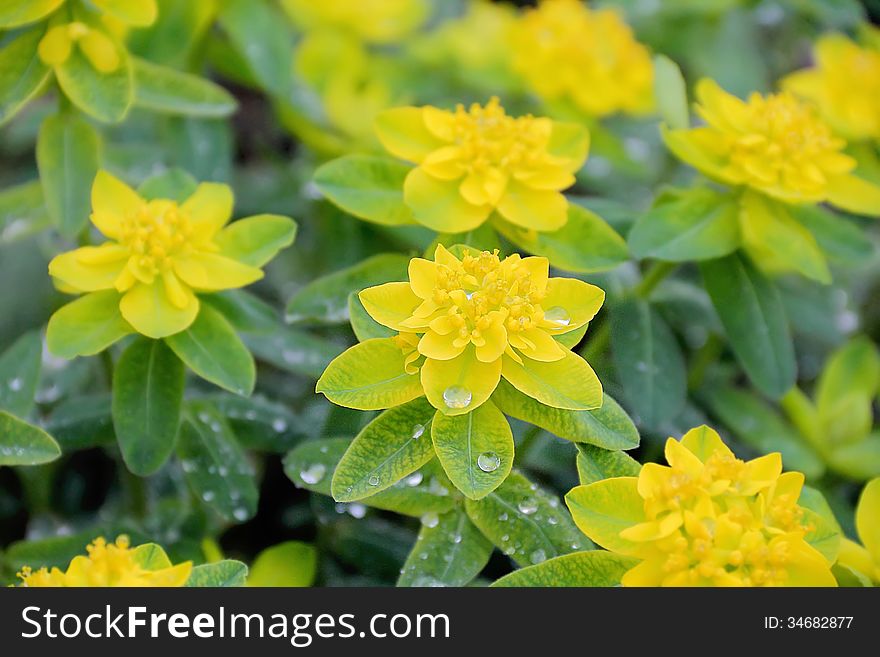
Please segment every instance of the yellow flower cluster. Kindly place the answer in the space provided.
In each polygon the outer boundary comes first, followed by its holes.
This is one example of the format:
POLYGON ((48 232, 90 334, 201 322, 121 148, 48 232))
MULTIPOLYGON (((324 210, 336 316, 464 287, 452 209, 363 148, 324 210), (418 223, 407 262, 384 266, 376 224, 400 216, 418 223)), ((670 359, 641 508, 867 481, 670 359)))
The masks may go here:
POLYGON ((311 0, 282 0, 282 5, 293 21, 301 27, 308 30, 330 29, 344 31, 370 43, 383 44, 396 42, 414 32, 428 18, 429 6, 426 0, 322 0, 318 2, 311 0))
POLYGON ((54 566, 51 570, 44 567, 36 571, 26 567, 18 574, 22 587, 179 587, 184 585, 189 578, 192 571, 192 562, 187 562, 173 566, 168 562, 157 569, 145 569, 139 560, 139 548, 131 549, 127 536, 119 536, 115 543, 108 544, 104 538, 97 538, 87 548, 88 556, 76 556, 70 563, 65 572, 54 566))
POLYGON ((605 548, 642 559, 621 579, 624 586, 836 586, 828 560, 804 539, 813 528, 798 503, 805 476, 796 472, 782 473, 781 457, 777 452, 747 462, 737 459, 714 430, 704 426, 689 431, 680 441, 670 438, 664 450, 668 466, 646 463, 637 477, 607 479, 573 489, 566 498, 579 528, 605 548), (607 525, 608 514, 625 517, 624 527, 607 525))
MULTIPOLYGON (((576 410, 595 408, 601 404, 601 383, 587 363, 557 340, 562 336, 582 327, 591 320, 604 301, 603 290, 576 279, 549 278, 548 259, 540 257, 523 258, 515 254, 503 259, 496 252, 467 252, 460 259, 441 245, 436 248, 433 261, 415 257, 409 265, 409 282, 396 282, 366 289, 359 294, 365 309, 377 322, 400 333, 393 341, 403 351, 405 373, 420 376, 421 388, 416 394, 425 394, 432 405, 448 416, 470 412, 489 398, 502 376, 524 393, 548 405, 576 410), (571 388, 570 395, 561 399, 558 390, 571 388), (548 381, 555 385, 555 394, 548 392, 548 381)), ((320 380, 317 391, 324 391, 320 380)))
MULTIPOLYGON (((861 46, 843 35, 833 34, 820 38, 815 47, 815 67, 793 73, 783 80, 782 84, 785 89, 815 104, 822 118, 847 140, 880 140, 880 49, 868 46, 861 46)), ((880 31, 875 30, 878 35, 877 39, 880 44, 880 31)))
POLYGON ((703 79, 697 84, 698 112, 707 125, 690 129, 664 130, 664 139, 673 153, 711 178, 730 185, 747 187, 784 202, 794 204, 828 202, 845 210, 870 215, 880 215, 880 188, 852 174, 858 163, 843 151, 846 145, 816 113, 812 107, 786 92, 764 96, 754 92, 746 102, 724 91, 713 80, 703 79))
POLYGON ((574 174, 586 159, 590 136, 582 126, 531 116, 514 117, 508 116, 496 97, 485 105, 457 106, 453 112, 430 106, 394 108, 380 114, 376 122, 378 136, 385 148, 394 155, 417 164, 404 181, 404 201, 413 211, 416 221, 439 232, 458 233, 474 229, 485 221, 495 210, 507 221, 530 230, 551 231, 559 229, 567 220, 568 202, 560 192, 575 182, 574 174))
POLYGON ((649 51, 635 39, 630 28, 613 9, 592 10, 578 0, 543 0, 537 8, 527 11, 514 28, 511 47, 514 54, 514 68, 540 97, 549 102, 565 101, 587 115, 600 117, 619 112, 642 114, 653 109, 653 67, 649 51))

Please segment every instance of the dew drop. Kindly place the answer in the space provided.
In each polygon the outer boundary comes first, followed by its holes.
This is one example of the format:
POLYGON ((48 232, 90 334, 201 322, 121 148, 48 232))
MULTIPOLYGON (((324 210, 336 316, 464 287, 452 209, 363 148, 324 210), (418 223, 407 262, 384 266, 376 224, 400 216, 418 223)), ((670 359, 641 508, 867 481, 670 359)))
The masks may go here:
POLYGON ((466 408, 471 404, 473 396, 470 390, 463 386, 455 385, 445 389, 443 393, 443 399, 445 404, 452 409, 461 409, 466 408))
POLYGON ((417 424, 413 426, 412 435, 412 439, 418 439, 423 435, 425 431, 425 426, 421 424, 417 424))
POLYGON ((535 499, 531 498, 527 498, 518 503, 518 508, 520 512, 526 515, 530 515, 536 512, 538 508, 538 505, 535 499))
POLYGON ((273 421, 272 426, 273 430, 277 433, 282 433, 287 430, 288 426, 287 422, 283 418, 278 418, 273 421))
POLYGON ((362 519, 366 515, 367 509, 365 505, 358 503, 351 503, 348 507, 347 512, 353 517, 357 519, 362 519))
POLYGON ((544 312, 544 319, 558 327, 566 327, 570 325, 571 321, 570 315, 566 309, 560 306, 553 306, 544 312))
POLYGON ((439 517, 437 513, 433 512, 428 512, 421 517, 421 521, 422 525, 428 528, 433 528, 437 526, 439 522, 439 517))
POLYGON ((494 452, 486 452, 479 455, 477 459, 477 466, 484 472, 491 473, 499 468, 501 461, 500 457, 494 452))
POLYGON ((241 521, 245 521, 249 516, 248 510, 243 507, 238 507, 233 511, 233 515, 236 520, 241 521))
POLYGON ((379 485, 380 481, 380 479, 378 475, 373 474, 369 476, 368 483, 369 485, 374 487, 379 485))
POLYGON ((405 482, 406 486, 413 487, 420 485, 423 480, 423 476, 421 472, 416 472, 406 477, 405 482))
POLYGON ((20 391, 23 386, 23 382, 21 378, 16 377, 9 381, 8 385, 9 389, 15 392, 20 391))
POLYGON ((304 470, 300 472, 300 477, 303 482, 310 485, 318 484, 324 477, 326 473, 326 466, 320 463, 315 463, 304 470))
POLYGON ((530 562, 533 564, 538 564, 545 561, 547 559, 546 552, 542 549, 537 549, 531 553, 530 558, 530 562))
POLYGON ((211 502, 215 497, 215 493, 212 491, 205 491, 202 495, 202 499, 206 502, 211 502))
POLYGON ((452 538, 452 543, 457 544, 461 543, 462 539, 462 535, 460 534, 455 534, 452 538))

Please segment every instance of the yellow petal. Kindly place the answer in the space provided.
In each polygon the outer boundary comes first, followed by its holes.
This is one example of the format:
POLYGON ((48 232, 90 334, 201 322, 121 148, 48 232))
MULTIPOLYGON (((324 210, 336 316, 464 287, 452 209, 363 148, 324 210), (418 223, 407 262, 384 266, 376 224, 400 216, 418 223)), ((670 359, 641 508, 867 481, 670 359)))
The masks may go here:
POLYGON ((510 181, 498 207, 499 214, 512 223, 527 229, 548 232, 558 230, 567 222, 568 203, 564 196, 557 191, 539 190, 533 189, 518 181, 510 181))
POLYGON ((442 361, 428 359, 420 370, 422 385, 428 400, 433 406, 446 415, 459 415, 467 413, 478 407, 487 400, 495 389, 500 379, 501 371, 501 359, 490 363, 483 363, 476 358, 473 347, 469 346, 460 356, 451 360, 442 361))
POLYGON ((557 361, 565 357, 566 350, 545 330, 540 328, 533 328, 518 332, 518 336, 528 341, 530 346, 517 346, 517 348, 522 355, 533 360, 544 362, 552 362, 557 361))
POLYGON ((752 460, 746 463, 746 469, 747 475, 745 478, 749 485, 740 488, 741 494, 748 495, 752 495, 757 493, 761 490, 767 488, 775 483, 782 472, 782 459, 780 453, 775 452, 752 460))
POLYGON ((719 142, 719 135, 713 128, 704 127, 681 130, 672 130, 662 124, 661 129, 662 137, 667 147, 677 158, 715 180, 735 184, 740 182, 732 179, 728 170, 726 158, 720 156, 723 142, 719 142))
POLYGON ((196 190, 183 204, 180 208, 188 215, 194 230, 194 237, 200 244, 208 241, 231 219, 234 201, 232 192, 229 186, 218 183, 201 183, 196 190))
POLYGON ((112 15, 127 25, 135 27, 146 27, 151 25, 155 22, 158 13, 156 0, 92 0, 95 5, 112 15))
POLYGON ((187 284, 198 290, 211 291, 244 287, 262 278, 264 273, 258 268, 249 266, 221 255, 201 252, 195 252, 189 255, 173 257, 174 271, 187 284))
POLYGON ((716 431, 704 425, 688 431, 681 439, 681 444, 693 453, 700 461, 705 462, 708 457, 717 452, 727 456, 734 457, 733 453, 722 440, 716 431))
POLYGON ((66 62, 70 56, 72 49, 72 42, 68 33, 67 25, 57 25, 49 29, 38 45, 38 53, 41 60, 48 66, 58 66, 66 62))
POLYGON ((697 107, 698 113, 712 126, 719 129, 732 132, 737 131, 749 121, 746 116, 747 108, 745 103, 735 96, 726 92, 713 80, 709 78, 703 78, 696 84, 696 93, 699 103, 697 107))
POLYGON ((398 331, 406 331, 401 323, 412 315, 414 310, 419 306, 422 300, 413 292, 409 283, 403 282, 393 282, 368 288, 359 293, 359 298, 366 311, 374 320, 383 325, 398 331))
POLYGON ((573 173, 579 170, 587 158, 590 144, 590 135, 586 128, 578 123, 558 122, 553 123, 551 134, 547 149, 550 154, 560 160, 560 164, 569 172, 573 173))
POLYGON ((679 441, 673 438, 668 438, 665 444, 665 448, 664 452, 667 463, 677 469, 693 474, 699 473, 702 469, 703 461, 684 445, 679 441))
POLYGON ((443 141, 452 142, 455 138, 455 116, 452 112, 430 106, 426 106, 421 109, 424 124, 433 136, 443 141))
POLYGON ((771 549, 777 540, 784 539, 789 546, 787 562, 785 568, 787 575, 784 585, 788 587, 837 587, 837 580, 832 573, 829 564, 821 554, 801 539, 784 536, 770 542, 771 549))
POLYGON ((870 578, 876 566, 871 554, 862 546, 849 539, 844 538, 841 542, 838 557, 838 563, 854 570, 870 578))
POLYGON ((410 260, 408 268, 408 276, 412 290, 416 295, 422 299, 432 299, 433 293, 437 278, 437 266, 434 262, 421 258, 414 258, 410 260))
POLYGON ((422 337, 419 343, 418 349, 420 353, 430 359, 441 360, 449 360, 457 357, 463 352, 467 344, 455 345, 457 334, 450 334, 442 335, 433 331, 428 331, 422 337))
POLYGON ((827 186, 827 199, 832 205, 847 211, 862 215, 880 217, 880 187, 863 179, 850 175, 844 175, 830 179, 827 186))
POLYGON ((482 336, 484 343, 476 346, 476 355, 479 360, 483 362, 492 362, 501 358, 508 345, 506 329, 503 324, 503 315, 499 312, 497 319, 491 323, 489 327, 482 332, 482 336))
POLYGON ((541 256, 530 256, 522 259, 519 263, 520 268, 527 270, 529 273, 532 289, 541 292, 546 291, 549 280, 549 262, 548 258, 541 256))
POLYGON ((121 63, 121 58, 116 44, 107 35, 96 29, 91 29, 85 36, 78 41, 78 45, 95 70, 104 74, 108 74, 118 69, 121 63))
POLYGON ((879 569, 880 567, 880 478, 875 478, 867 483, 861 494, 856 511, 856 526, 860 540, 872 556, 879 569))
POLYGON ((548 280, 546 296, 542 303, 545 315, 545 321, 541 325, 555 334, 562 334, 579 328, 591 321, 604 302, 606 293, 598 287, 577 279, 565 278, 552 278, 548 280))
POLYGON ((145 205, 145 201, 130 187, 109 173, 103 170, 98 172, 92 187, 91 196, 93 212, 91 219, 92 223, 108 238, 117 240, 121 237, 122 223, 125 219, 134 216, 145 205))
POLYGON ((146 576, 149 580, 151 586, 158 587, 182 587, 188 580, 192 572, 192 562, 185 562, 169 568, 151 572, 146 576))
POLYGON ((572 352, 565 350, 563 358, 554 362, 542 362, 523 357, 520 364, 506 354, 503 358, 503 377, 521 392, 546 405, 567 410, 593 410, 601 406, 603 397, 602 386, 596 374, 585 360, 572 352))
POLYGON ((150 338, 159 339, 178 333, 188 328, 197 317, 200 305, 198 299, 187 287, 182 288, 188 297, 188 303, 182 308, 177 306, 169 299, 164 282, 158 278, 150 286, 139 282, 123 296, 120 303, 120 310, 124 319, 138 332, 150 338))
POLYGON ((428 129, 423 118, 422 108, 412 107, 401 107, 387 110, 379 114, 375 120, 375 130, 380 142, 392 154, 402 159, 417 163, 422 161, 428 154, 444 145, 443 141, 434 136, 428 129))
POLYGON ((488 217, 492 209, 489 205, 479 206, 468 203, 460 193, 458 183, 454 181, 444 181, 431 177, 418 166, 408 174, 404 182, 404 201, 413 211, 416 221, 438 232, 451 233, 467 232, 482 224, 488 217))
POLYGON ((49 264, 49 274, 77 291, 87 292, 110 289, 114 287, 115 282, 125 267, 128 257, 128 250, 116 244, 106 244, 99 247, 85 247, 56 256, 49 264))
POLYGON ((455 180, 461 178, 465 171, 461 163, 462 155, 460 146, 444 146, 430 153, 419 165, 432 177, 444 180, 455 180))
POLYGON ((621 579, 621 584, 625 587, 658 587, 662 585, 667 572, 664 568, 664 560, 655 558, 642 561, 624 574, 621 579))

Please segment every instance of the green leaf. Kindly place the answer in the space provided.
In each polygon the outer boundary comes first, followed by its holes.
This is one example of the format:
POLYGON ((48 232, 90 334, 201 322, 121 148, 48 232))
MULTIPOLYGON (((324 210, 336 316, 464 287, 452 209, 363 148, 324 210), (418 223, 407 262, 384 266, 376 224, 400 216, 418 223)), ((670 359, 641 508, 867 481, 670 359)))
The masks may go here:
POLYGON ((654 95, 656 99, 660 116, 673 129, 687 129, 690 125, 686 84, 680 69, 674 61, 663 55, 656 55, 654 59, 654 95))
POLYGON ((428 514, 422 518, 422 526, 415 544, 401 570, 396 586, 407 587, 465 586, 479 574, 488 562, 494 546, 471 522, 461 506, 441 515, 428 514))
POLYGON ((247 398, 220 393, 200 398, 211 403, 225 416, 242 447, 268 453, 284 453, 303 439, 303 421, 286 406, 258 396, 247 398))
POLYGON ((163 135, 164 156, 171 165, 184 169, 197 179, 224 182, 230 180, 233 154, 233 141, 230 123, 226 120, 189 117, 170 117, 163 122, 165 127, 163 135))
POLYGON ((180 115, 213 118, 224 118, 235 112, 237 103, 233 96, 223 88, 203 78, 167 67, 158 65, 139 58, 132 58, 135 91, 134 102, 136 106, 152 111, 180 115))
POLYGON ((61 451, 54 439, 41 429, 15 417, 5 411, 0 411, 0 466, 38 465, 55 460, 61 455, 61 451))
POLYGON ((229 225, 215 237, 215 241, 225 255, 245 264, 256 267, 262 267, 270 261, 282 250, 293 244, 297 230, 297 225, 292 219, 279 215, 262 214, 241 219, 229 225))
POLYGON ((257 509, 258 493, 253 467, 244 454, 223 415, 208 402, 195 401, 188 404, 178 440, 177 451, 185 477, 196 496, 227 521, 244 522, 253 516, 257 509))
POLYGON ((142 568, 150 571, 159 570, 170 567, 173 565, 163 548, 157 544, 153 543, 145 543, 134 548, 132 556, 135 562, 142 568))
POLYGON ((54 355, 62 358, 71 359, 77 356, 87 356, 99 353, 133 331, 129 324, 123 319, 119 310, 120 295, 115 289, 87 294, 67 304, 53 314, 48 323, 46 339, 49 351, 54 355))
POLYGON ((824 253, 830 258, 844 265, 851 266, 858 266, 866 264, 871 260, 875 252, 874 244, 863 229, 848 219, 818 205, 790 206, 789 210, 796 219, 812 233, 824 253))
POLYGON ((86 546, 97 537, 103 536, 112 541, 121 534, 132 534, 129 527, 99 524, 70 535, 19 541, 9 546, 4 555, 4 565, 12 571, 17 571, 26 566, 33 569, 57 567, 66 569, 73 558, 85 553, 86 546))
POLYGON ((51 74, 51 69, 46 66, 38 56, 37 49, 45 31, 43 26, 38 26, 21 33, 5 43, 0 50, 0 126, 6 123, 18 113, 24 106, 44 89, 51 74))
POLYGON ((272 3, 255 3, 249 0, 226 0, 223 4, 218 16, 219 23, 229 36, 236 50, 246 62, 251 72, 261 86, 273 95, 285 96, 291 84, 291 63, 293 59, 293 48, 287 20, 272 3))
POLYGON ((725 258, 701 263, 701 270, 705 287, 726 331, 732 349, 752 382, 760 391, 773 398, 781 397, 795 383, 796 367, 793 345, 783 304, 777 288, 740 255, 735 254, 725 258))
POLYGON ((586 444, 579 444, 576 462, 580 484, 584 485, 608 478, 619 477, 638 477, 642 466, 634 459, 622 451, 604 449, 586 444))
POLYGON ((639 559, 601 550, 592 550, 573 553, 554 558, 542 563, 517 570, 495 581, 491 586, 496 587, 618 587, 622 576, 630 569, 639 563, 639 559))
POLYGON ((74 451, 112 444, 116 442, 112 419, 111 394, 96 394, 70 397, 54 408, 45 428, 52 435, 65 451, 74 451))
POLYGON ((512 472, 501 486, 480 500, 466 500, 465 505, 468 516, 481 532, 505 554, 521 565, 531 565, 569 552, 592 548, 592 544, 574 525, 557 498, 531 482, 518 472, 512 472))
POLYGON ((619 536, 621 531, 645 520, 644 502, 637 490, 637 477, 617 477, 600 480, 590 484, 573 488, 565 497, 566 503, 578 528, 591 539, 606 549, 623 554, 632 554, 636 546, 631 542, 619 536))
POLYGON ((591 411, 574 411, 559 409, 541 404, 520 392, 502 378, 491 399, 502 412, 513 417, 540 427, 564 439, 579 443, 589 443, 605 449, 631 449, 639 445, 639 433, 629 416, 609 394, 603 393, 603 405, 598 409, 591 411))
POLYGON ((88 223, 91 206, 90 194, 92 183, 99 169, 100 152, 100 138, 93 127, 73 113, 48 116, 40 127, 36 148, 36 154, 45 201, 50 217, 63 236, 69 239, 79 234, 88 223))
POLYGON ((165 342, 189 368, 202 378, 231 392, 246 396, 251 394, 255 386, 256 372, 254 360, 247 348, 221 313, 208 306, 203 306, 194 322, 186 330, 165 338, 165 342))
POLYGON ((405 368, 405 358, 401 349, 392 338, 377 338, 353 346, 331 362, 316 384, 316 392, 324 394, 329 400, 341 406, 363 410, 380 410, 397 406, 425 395, 418 373, 406 373, 405 368))
POLYGON ((132 69, 130 60, 123 48, 119 47, 120 65, 117 70, 106 74, 98 72, 82 53, 80 48, 73 48, 67 60, 55 68, 56 79, 65 95, 83 112, 102 122, 115 123, 125 118, 132 104, 134 97, 134 86, 132 69))
POLYGON ((711 189, 698 187, 690 189, 671 189, 663 191, 649 210, 640 216, 628 236, 628 243, 634 255, 641 259, 654 258, 665 261, 680 262, 710 259, 729 254, 740 246, 738 215, 739 208, 734 198, 711 189))
POLYGON ((244 333, 253 332, 270 332, 279 327, 278 313, 275 308, 250 292, 240 289, 234 289, 208 295, 201 298, 202 303, 206 303, 222 313, 225 318, 232 324, 236 331, 244 333))
POLYGON ((617 375, 621 383, 630 408, 639 418, 638 422, 652 428, 658 427, 675 417, 684 406, 687 390, 685 364, 680 348, 672 332, 657 311, 644 301, 631 298, 614 307, 611 315, 612 329, 612 355, 617 375))
POLYGON ((821 476, 825 469, 823 461, 793 427, 788 424, 777 412, 759 397, 748 392, 729 387, 717 386, 706 386, 705 396, 712 413, 733 431, 740 440, 764 454, 776 451, 781 453, 785 468, 802 472, 809 479, 815 479, 821 476))
POLYGON ((435 415, 431 430, 431 436, 438 459, 452 482, 467 498, 476 500, 484 497, 501 484, 511 471, 514 458, 514 444, 512 432, 506 418, 491 401, 487 401, 469 413, 456 416, 447 416, 439 412, 435 415))
POLYGON ((387 338, 397 335, 395 331, 376 322, 366 311, 359 297, 357 292, 352 292, 348 298, 348 314, 352 329, 355 335, 360 342, 364 342, 370 339, 379 338, 387 338))
POLYGON ((349 319, 348 305, 350 295, 366 288, 394 281, 406 280, 409 260, 407 256, 396 254, 379 254, 352 266, 315 279, 296 292, 287 305, 285 320, 290 323, 314 321, 331 324, 346 323, 349 319))
POLYGON ((195 566, 185 586, 190 587, 208 588, 213 587, 240 587, 245 586, 249 569, 245 564, 234 560, 224 560, 216 563, 195 566))
POLYGON ((4 0, 0 8, 0 29, 8 29, 35 22, 47 16, 61 5, 66 0, 4 0))
POLYGON ((313 546, 299 541, 288 541, 268 548, 259 553, 251 566, 246 585, 253 587, 307 587, 312 585, 315 578, 317 563, 317 552, 313 546))
POLYGON ((405 225, 413 223, 412 211, 405 205, 403 197, 403 182, 412 167, 391 158, 365 155, 348 155, 326 163, 317 169, 314 176, 314 183, 329 201, 348 213, 365 220, 384 225, 405 225))
MULTIPOLYGON (((435 459, 431 460, 419 469, 382 491, 360 500, 365 505, 409 516, 420 517, 427 513, 446 513, 457 503, 457 498, 451 494, 452 485, 435 459)), ((351 443, 348 438, 331 438, 305 442, 287 454, 284 460, 285 475, 298 487, 325 495, 331 496, 331 481, 336 467, 351 443)))
POLYGON ((257 357, 283 370, 315 379, 319 378, 330 363, 342 350, 336 344, 295 329, 279 328, 270 333, 243 335, 245 344, 257 357))
POLYGON ((548 257, 553 266, 568 271, 586 273, 606 271, 616 267, 627 260, 629 255, 626 243, 621 236, 600 217, 585 208, 570 202, 567 222, 560 230, 550 233, 541 233, 521 228, 507 222, 497 219, 494 223, 496 229, 519 248, 530 253, 548 257))
POLYGON ((169 199, 182 203, 186 201, 196 190, 199 182, 188 172, 179 168, 172 168, 148 178, 138 188, 138 194, 146 200, 169 199))
POLYGON ((880 387, 880 354, 874 344, 867 337, 856 337, 837 349, 829 358, 819 378, 816 389, 816 404, 825 440, 830 444, 857 443, 869 433, 873 424, 872 402, 880 387))
POLYGON ((865 481, 880 476, 880 433, 875 432, 865 439, 857 443, 838 447, 829 452, 826 456, 830 468, 850 478, 860 481, 865 481))
POLYGON ((184 365, 162 341, 139 338, 123 352, 114 370, 112 416, 117 439, 126 465, 135 474, 145 476, 155 473, 167 460, 173 451, 179 427, 184 388, 184 365))
POLYGON ((13 243, 48 228, 50 221, 43 198, 42 187, 38 179, 30 182, 8 187, 0 192, 0 246, 13 243))
POLYGON ((435 410, 425 399, 421 398, 383 412, 357 435, 334 471, 331 488, 334 499, 344 502, 358 500, 385 489, 421 467, 434 456, 434 448, 430 438, 431 424, 435 410))
POLYGON ((29 414, 33 407, 35 395, 40 376, 42 351, 42 341, 38 332, 29 332, 20 337, 16 342, 0 355, 0 410, 5 410, 16 416, 25 417, 29 414))

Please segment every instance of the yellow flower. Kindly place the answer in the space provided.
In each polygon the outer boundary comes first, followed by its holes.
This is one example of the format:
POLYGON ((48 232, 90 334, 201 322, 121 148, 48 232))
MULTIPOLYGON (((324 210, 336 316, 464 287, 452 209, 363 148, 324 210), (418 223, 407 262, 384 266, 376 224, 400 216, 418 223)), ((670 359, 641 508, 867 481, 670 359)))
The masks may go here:
MULTIPOLYGON (((145 200, 125 184, 103 170, 96 177, 92 190, 92 223, 109 241, 97 246, 87 246, 57 256, 49 263, 49 272, 58 286, 66 292, 99 294, 106 290, 118 293, 118 308, 123 318, 135 331, 152 338, 163 338, 187 329, 198 315, 200 304, 197 294, 243 287, 263 278, 261 268, 279 248, 266 248, 261 244, 268 226, 278 225, 289 232, 272 247, 284 247, 292 241, 292 221, 283 217, 262 216, 241 220, 224 229, 232 214, 234 196, 227 185, 203 182, 183 204, 167 199, 145 200)), ((50 319, 49 343, 56 328, 50 319)))
POLYGON ((663 131, 666 144, 675 155, 717 181, 736 186, 745 186, 786 203, 797 204, 827 202, 845 210, 868 215, 880 215, 880 188, 852 174, 858 163, 843 152, 845 142, 833 134, 830 127, 820 119, 813 108, 787 92, 764 96, 754 93, 745 102, 725 92, 713 80, 703 79, 697 85, 698 102, 696 109, 707 125, 695 128, 663 131))
MULTIPOLYGON (((394 282, 366 289, 359 295, 365 309, 377 322, 401 333, 390 341, 401 354, 397 379, 410 377, 415 385, 406 388, 408 398, 399 399, 399 404, 424 394, 435 408, 448 415, 466 414, 487 401, 502 376, 524 393, 547 405, 575 410, 595 409, 602 403, 601 383, 587 363, 556 339, 583 326, 592 319, 604 300, 604 291, 580 280, 548 277, 548 260, 539 256, 523 258, 515 254, 501 260, 496 252, 467 252, 460 259, 439 244, 432 261, 420 258, 410 260, 408 282, 394 282)), ((340 399, 329 388, 340 369, 356 370, 358 362, 349 362, 349 356, 377 341, 368 341, 352 348, 330 365, 316 388, 334 400, 340 399)), ((357 408, 376 408, 374 397, 344 397, 345 404, 357 408)), ((348 380, 344 392, 366 388, 360 380, 348 380)))
POLYGON ((282 0, 282 5, 294 22, 305 29, 336 29, 348 32, 367 42, 383 44, 396 42, 413 33, 428 18, 429 6, 425 0, 322 0, 318 2, 311 0, 282 0))
POLYGON ((418 222, 439 232, 456 233, 472 230, 484 222, 494 210, 509 222, 530 230, 555 231, 567 222, 568 202, 560 192, 575 182, 574 174, 587 158, 589 133, 581 126, 533 116, 513 117, 507 115, 495 97, 484 106, 475 103, 467 110, 460 104, 453 112, 430 106, 394 108, 380 114, 375 123, 380 142, 394 155, 417 164, 404 181, 404 199, 418 222))
POLYGON ((613 9, 591 10, 578 0, 543 0, 538 7, 525 13, 513 33, 514 66, 538 95, 548 101, 567 101, 586 114, 599 117, 618 112, 637 114, 649 112, 653 107, 653 68, 649 51, 634 39, 631 29, 613 9))
POLYGON ((77 556, 70 563, 66 572, 54 567, 50 570, 44 567, 36 571, 25 567, 19 574, 22 587, 179 587, 184 585, 192 573, 192 562, 187 562, 173 566, 163 553, 159 558, 159 563, 150 563, 150 568, 145 567, 148 554, 151 561, 156 562, 156 546, 150 544, 131 549, 127 536, 119 536, 115 543, 107 544, 104 538, 97 538, 87 548, 88 556, 77 556))
POLYGON ((607 549, 642 559, 621 578, 624 586, 836 586, 829 560, 804 539, 813 529, 808 511, 797 504, 805 478, 798 472, 782 473, 781 457, 777 452, 746 462, 737 459, 714 430, 704 426, 689 431, 680 441, 670 438, 664 450, 669 466, 650 463, 643 466, 639 476, 607 479, 573 489, 566 498, 576 523, 589 537, 607 549))
POLYGON ((782 81, 783 88, 814 103, 823 119, 848 140, 880 140, 880 50, 868 46, 862 47, 841 34, 832 34, 820 38, 815 47, 815 67, 791 74, 782 81))
POLYGON ((118 70, 122 63, 121 48, 116 41, 105 29, 114 34, 118 31, 118 26, 129 27, 143 27, 151 25, 156 19, 157 9, 155 0, 93 0, 92 4, 101 14, 100 18, 104 22, 104 26, 79 18, 79 13, 59 12, 50 22, 50 27, 39 43, 38 52, 40 59, 48 66, 54 67, 63 65, 68 61, 75 47, 79 48, 98 73, 109 74, 118 70))
POLYGON ((861 494, 856 511, 856 528, 862 545, 848 539, 842 541, 838 563, 851 569, 880 584, 880 478, 875 478, 867 483, 861 494))

